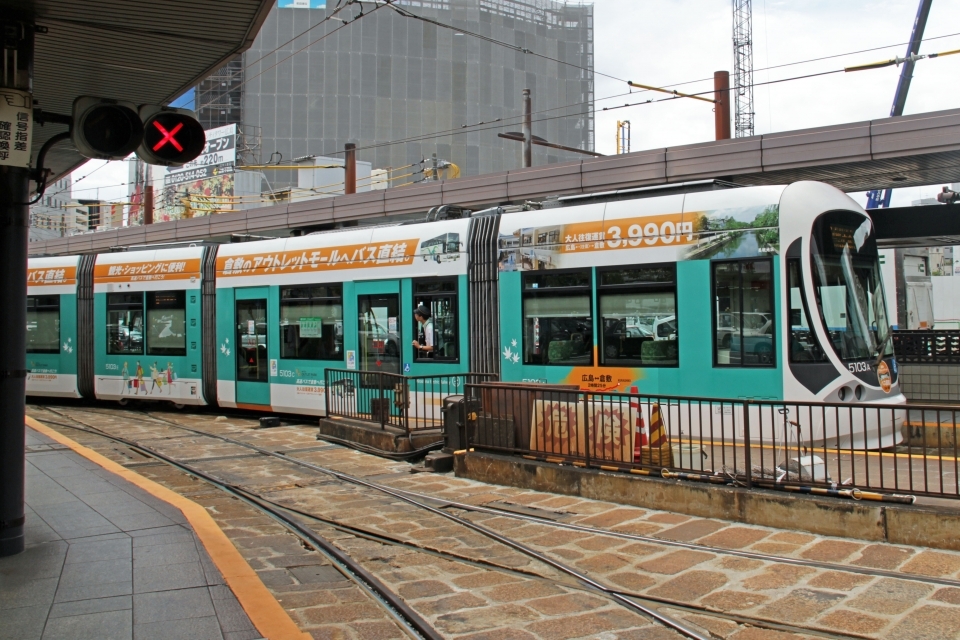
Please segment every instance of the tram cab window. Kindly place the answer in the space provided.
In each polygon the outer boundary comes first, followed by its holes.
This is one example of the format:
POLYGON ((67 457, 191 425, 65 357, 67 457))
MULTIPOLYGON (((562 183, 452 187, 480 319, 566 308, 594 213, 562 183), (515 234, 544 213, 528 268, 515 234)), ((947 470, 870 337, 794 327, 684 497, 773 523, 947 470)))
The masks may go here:
POLYGON ((607 366, 677 366, 679 362, 676 305, 675 265, 667 265, 621 268, 598 271, 598 308, 602 323, 600 357, 600 364, 607 366))
POLYGON ((775 366, 775 328, 773 308, 773 265, 770 259, 714 262, 712 266, 713 276, 713 304, 714 362, 716 366, 748 367, 753 366, 775 366))
POLYGON ((341 284, 307 286, 281 287, 280 295, 281 358, 288 359, 315 360, 340 360, 344 359, 343 342, 343 304, 341 284))
POLYGON ((144 353, 144 301, 142 292, 107 293, 107 354, 128 354, 140 355, 144 353))
POLYGON ((174 291, 146 292, 146 299, 147 354, 152 355, 181 356, 186 355, 186 290, 174 291))
POLYGON ((591 274, 589 270, 525 273, 523 277, 523 364, 556 365, 593 365, 593 321, 591 305, 591 274))
POLYGON ((60 295, 43 295, 41 296, 27 296, 27 305, 26 348, 27 353, 60 353, 60 295))
POLYGON ((431 317, 425 324, 415 323, 415 338, 421 344, 427 344, 427 330, 432 331, 433 351, 415 351, 414 355, 417 360, 451 362, 459 362, 459 338, 457 318, 457 301, 458 287, 456 279, 428 279, 414 282, 413 310, 422 304, 430 311, 431 317))
POLYGON ((789 358, 791 362, 799 363, 810 362, 826 362, 827 359, 811 326, 804 303, 804 299, 800 260, 791 258, 788 263, 789 316, 788 320, 789 336, 789 358))

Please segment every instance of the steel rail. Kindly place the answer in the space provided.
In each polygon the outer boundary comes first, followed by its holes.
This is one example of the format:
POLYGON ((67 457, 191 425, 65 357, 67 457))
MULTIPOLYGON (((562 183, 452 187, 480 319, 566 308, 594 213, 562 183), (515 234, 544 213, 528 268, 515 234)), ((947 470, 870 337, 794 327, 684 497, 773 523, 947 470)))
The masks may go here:
POLYGON ((98 428, 80 421, 73 417, 61 414, 64 418, 77 422, 80 426, 52 421, 48 423, 77 430, 118 442, 143 455, 155 458, 173 467, 195 476, 256 508, 280 523, 297 536, 313 546, 331 562, 343 575, 356 584, 379 604, 397 624, 413 637, 431 640, 444 640, 440 634, 402 599, 351 557, 295 519, 287 516, 254 494, 236 485, 224 481, 203 471, 128 439, 105 432, 98 428))
MULTIPOLYGON (((204 473, 190 468, 183 464, 166 460, 164 455, 120 437, 90 428, 53 421, 46 421, 50 424, 78 430, 99 437, 119 442, 158 460, 157 464, 167 464, 197 476, 266 513, 307 542, 312 543, 312 532, 305 528, 291 528, 289 520, 276 517, 269 507, 264 507, 262 503, 320 522, 338 531, 387 545, 398 546, 445 559, 512 574, 523 578, 540 580, 562 587, 595 591, 582 586, 567 583, 532 572, 501 565, 482 559, 471 558, 441 549, 433 549, 380 533, 353 526, 271 500, 263 495, 223 481, 206 478, 204 473)), ((769 621, 759 618, 709 609, 705 606, 688 604, 654 596, 645 596, 625 591, 611 590, 611 594, 615 593, 627 598, 675 609, 689 613, 721 618, 740 624, 790 633, 810 635, 827 638, 845 638, 869 640, 869 636, 854 634, 842 634, 769 621)), ((68 415, 64 418, 76 420, 68 415)))
MULTIPOLYGON (((622 606, 657 622, 692 640, 713 640, 709 637, 682 622, 636 601, 556 560, 481 525, 429 505, 404 495, 391 488, 376 484, 348 474, 297 460, 269 450, 224 436, 219 436, 188 427, 175 422, 157 418, 144 412, 150 418, 202 436, 214 437, 230 443, 256 450, 266 455, 291 461, 347 483, 364 487, 385 494, 466 527, 557 570, 573 578, 595 591, 605 594, 622 606)), ((202 474, 159 453, 160 458, 182 468, 190 473, 202 474)), ((106 437, 115 439, 130 447, 144 449, 137 444, 123 438, 104 433, 106 437)), ((47 409, 68 419, 73 420, 99 434, 101 430, 51 409, 47 409)))
MULTIPOLYGON (((558 522, 547 518, 484 506, 468 504, 405 490, 369 483, 374 486, 401 493, 418 500, 428 500, 441 504, 443 508, 453 508, 505 517, 581 532, 698 551, 705 551, 749 559, 850 573, 875 577, 898 579, 930 584, 960 588, 960 580, 900 572, 876 568, 853 566, 807 559, 773 555, 757 552, 723 548, 691 542, 672 540, 647 535, 626 533, 571 523, 558 522)), ((342 473, 322 468, 279 451, 275 452, 237 439, 192 428, 177 422, 158 417, 143 410, 144 415, 156 421, 168 424, 193 433, 218 439, 240 446, 250 448, 262 454, 287 460, 293 463, 323 473, 342 473)), ((101 412, 92 412, 107 415, 101 412)))

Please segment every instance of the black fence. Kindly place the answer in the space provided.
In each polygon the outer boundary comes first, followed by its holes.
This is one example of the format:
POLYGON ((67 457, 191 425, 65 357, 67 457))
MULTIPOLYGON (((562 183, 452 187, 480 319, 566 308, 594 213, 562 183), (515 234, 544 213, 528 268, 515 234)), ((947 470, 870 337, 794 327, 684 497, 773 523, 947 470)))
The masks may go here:
POLYGON ((893 332, 892 339, 897 360, 901 363, 922 364, 960 364, 960 330, 906 330, 893 332))
POLYGON ((960 467, 956 425, 960 407, 845 403, 832 404, 693 398, 593 392, 555 386, 484 383, 466 385, 467 436, 471 447, 554 462, 644 474, 817 493, 839 493, 857 498, 862 490, 960 498, 960 467))
POLYGON ((325 374, 325 394, 327 415, 377 423, 381 428, 392 427, 409 432, 419 430, 441 428, 443 423, 442 405, 445 397, 464 393, 465 385, 498 380, 495 374, 470 373, 421 376, 406 376, 392 373, 334 369, 326 369, 325 374))

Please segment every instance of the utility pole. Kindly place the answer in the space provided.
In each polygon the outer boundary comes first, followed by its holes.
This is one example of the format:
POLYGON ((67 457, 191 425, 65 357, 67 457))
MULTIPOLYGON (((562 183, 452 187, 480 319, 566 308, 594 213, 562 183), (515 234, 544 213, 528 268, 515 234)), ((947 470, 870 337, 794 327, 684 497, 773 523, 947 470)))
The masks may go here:
POLYGON ((345 143, 345 171, 344 194, 352 194, 356 193, 356 144, 352 143, 345 143))
POLYGON ((154 223, 154 188, 152 184, 148 184, 144 187, 143 204, 143 225, 149 225, 154 223))
POLYGON ((33 119, 32 84, 33 80, 34 24, 14 19, 9 9, 0 23, 3 68, 0 76, 0 91, 4 94, 0 109, 0 120, 7 124, 3 129, 24 134, 13 139, 8 149, 0 151, 0 300, 4 301, 0 315, 0 333, 5 341, 0 353, 0 557, 20 553, 24 550, 25 416, 27 257, 29 217, 29 181, 34 175, 30 168, 33 119))
POLYGON ((533 144, 532 127, 532 111, 531 94, 530 89, 526 88, 522 90, 523 108, 523 116, 522 133, 524 138, 523 145, 523 155, 522 168, 532 167, 532 148, 533 144))
POLYGON ((729 139, 731 137, 730 124, 730 98, 729 75, 729 71, 716 71, 714 75, 714 86, 715 140, 729 139))
POLYGON ((735 129, 736 138, 754 136, 753 64, 752 35, 752 0, 733 0, 733 37, 734 59, 734 81, 736 90, 735 129))

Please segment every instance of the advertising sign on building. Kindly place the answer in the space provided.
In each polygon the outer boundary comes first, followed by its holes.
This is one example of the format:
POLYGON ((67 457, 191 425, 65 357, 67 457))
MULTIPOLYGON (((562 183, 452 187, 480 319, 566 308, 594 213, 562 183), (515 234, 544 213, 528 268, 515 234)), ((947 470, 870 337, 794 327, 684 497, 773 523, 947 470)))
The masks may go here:
POLYGON ((224 209, 231 210, 234 191, 234 175, 236 160, 237 124, 206 130, 206 146, 202 154, 191 162, 179 167, 170 167, 164 176, 164 206, 165 212, 156 217, 155 221, 210 214, 224 209))
POLYGON ((173 167, 168 170, 163 183, 168 186, 205 179, 224 174, 234 172, 236 160, 237 124, 231 124, 206 131, 206 145, 204 150, 196 159, 179 167, 173 167))

